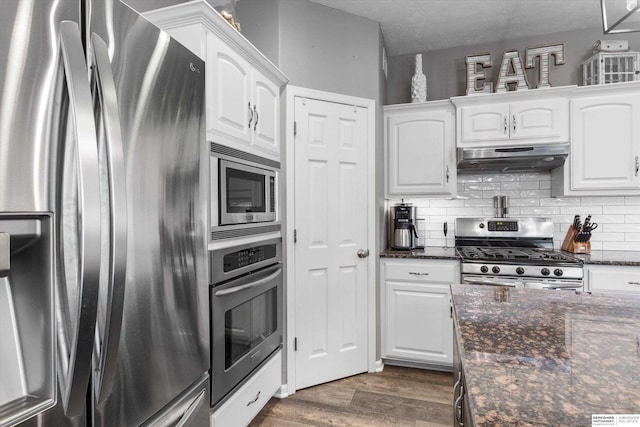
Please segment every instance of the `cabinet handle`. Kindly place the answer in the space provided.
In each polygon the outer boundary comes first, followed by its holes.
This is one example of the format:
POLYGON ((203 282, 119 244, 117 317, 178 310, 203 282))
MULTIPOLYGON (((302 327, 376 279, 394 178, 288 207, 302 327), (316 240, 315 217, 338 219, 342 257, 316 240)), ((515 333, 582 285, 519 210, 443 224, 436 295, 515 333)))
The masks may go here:
POLYGON ((637 177, 640 170, 640 165, 639 156, 635 156, 635 176, 637 177))
POLYGON ((512 118, 513 118, 513 123, 512 121, 513 128, 513 132, 515 135, 516 131, 516 118, 515 113, 512 118))
POLYGON ((259 398, 261 393, 259 390, 258 392, 253 400, 249 401, 246 406, 248 407, 249 406, 255 403, 259 398))
POLYGON ((449 183, 450 177, 450 172, 448 164, 446 167, 446 182, 449 183))
POLYGON ((508 119, 506 115, 504 117, 504 128, 503 132, 506 136, 507 133, 508 127, 508 119))
POLYGON ((636 281, 629 281, 628 284, 633 285, 640 285, 640 282, 636 281))
POLYGON ((456 395, 456 391, 458 387, 461 383, 461 379, 462 373, 460 372, 458 372, 458 379, 454 385, 453 388, 453 392, 454 396, 456 395))
POLYGON ((249 117, 248 127, 250 130, 253 119, 253 111, 251 107, 251 103, 250 102, 248 103, 249 117))
POLYGON ((257 111, 257 110, 255 103, 253 109, 255 114, 254 131, 256 131, 258 122, 259 120, 259 115, 257 111))
POLYGON ((460 427, 464 425, 463 415, 462 400, 464 396, 464 387, 461 383, 460 388, 460 394, 459 396, 454 403, 456 421, 460 427))
POLYGON ((428 276, 430 274, 427 272, 409 272, 410 275, 424 276, 428 276))

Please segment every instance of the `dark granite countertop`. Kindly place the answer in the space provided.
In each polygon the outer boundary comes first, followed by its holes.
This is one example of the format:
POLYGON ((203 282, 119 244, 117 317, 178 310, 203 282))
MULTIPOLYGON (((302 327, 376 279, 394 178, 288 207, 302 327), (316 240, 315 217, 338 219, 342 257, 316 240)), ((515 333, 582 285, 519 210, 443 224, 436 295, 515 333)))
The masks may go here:
POLYGON ((424 259, 450 259, 457 260, 461 259, 454 247, 427 246, 423 249, 407 250, 399 250, 387 249, 381 252, 380 257, 383 258, 401 258, 424 259))
POLYGON ((626 294, 604 294, 466 285, 451 285, 458 343, 469 396, 471 413, 476 427, 487 426, 591 426, 591 414, 640 414, 640 295, 626 294))
POLYGON ((570 254, 573 256, 582 260, 586 264, 612 265, 619 266, 640 266, 640 251, 593 251, 589 254, 570 254))

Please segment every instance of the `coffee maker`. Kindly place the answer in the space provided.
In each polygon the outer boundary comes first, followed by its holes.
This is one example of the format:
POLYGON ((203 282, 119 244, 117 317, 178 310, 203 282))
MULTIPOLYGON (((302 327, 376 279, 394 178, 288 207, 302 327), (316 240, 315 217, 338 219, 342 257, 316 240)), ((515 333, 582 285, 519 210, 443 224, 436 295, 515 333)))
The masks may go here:
POLYGON ((416 219, 417 208, 409 203, 398 203, 391 208, 391 230, 390 241, 392 249, 403 250, 412 250, 418 248, 418 235, 416 227, 416 219))

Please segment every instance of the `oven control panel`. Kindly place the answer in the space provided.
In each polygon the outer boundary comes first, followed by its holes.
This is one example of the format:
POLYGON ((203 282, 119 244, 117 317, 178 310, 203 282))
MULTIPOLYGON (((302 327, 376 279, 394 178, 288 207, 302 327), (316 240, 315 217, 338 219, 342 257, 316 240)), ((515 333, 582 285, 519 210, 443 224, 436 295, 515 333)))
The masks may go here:
POLYGON ((276 244, 270 244, 266 245, 261 245, 225 254, 223 258, 223 269, 225 273, 231 271, 262 262, 276 257, 276 244))
POLYGON ((518 221, 488 221, 488 231, 497 231, 518 232, 518 221))

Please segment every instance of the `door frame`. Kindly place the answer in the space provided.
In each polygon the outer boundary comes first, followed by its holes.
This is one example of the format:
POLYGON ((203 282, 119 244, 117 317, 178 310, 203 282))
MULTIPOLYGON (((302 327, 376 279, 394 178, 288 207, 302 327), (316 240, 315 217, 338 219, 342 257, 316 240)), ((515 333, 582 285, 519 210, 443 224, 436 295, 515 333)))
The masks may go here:
POLYGON ((376 211, 375 172, 376 104, 374 100, 288 85, 286 91, 285 136, 285 164, 286 168, 285 187, 286 221, 284 245, 286 264, 286 282, 285 289, 286 307, 285 324, 286 346, 286 383, 277 395, 283 397, 295 393, 296 376, 294 342, 296 334, 295 315, 296 294, 295 289, 295 255, 293 238, 295 225, 295 162, 294 139, 295 98, 299 97, 341 104, 351 105, 367 109, 367 142, 368 146, 367 163, 367 231, 368 247, 370 254, 367 260, 367 356, 368 372, 381 371, 381 361, 376 361, 376 262, 379 256, 379 251, 376 242, 376 211))

